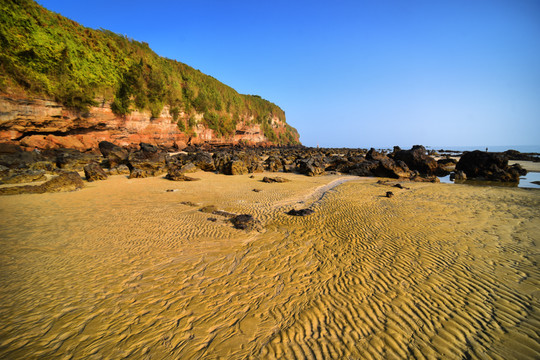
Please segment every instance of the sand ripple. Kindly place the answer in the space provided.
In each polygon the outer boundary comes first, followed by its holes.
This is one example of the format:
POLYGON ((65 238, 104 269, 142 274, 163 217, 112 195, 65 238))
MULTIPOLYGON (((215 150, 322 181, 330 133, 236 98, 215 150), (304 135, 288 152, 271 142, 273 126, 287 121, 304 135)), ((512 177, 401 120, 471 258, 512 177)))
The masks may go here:
POLYGON ((56 358, 89 359, 114 358, 272 359, 491 358, 538 358, 540 353, 539 272, 536 242, 540 233, 540 192, 523 189, 485 188, 440 184, 408 184, 409 190, 392 189, 394 198, 382 197, 389 188, 372 180, 350 181, 330 190, 328 184, 341 181, 339 177, 310 178, 286 174, 293 182, 267 185, 246 176, 231 177, 201 173, 202 182, 175 183, 160 179, 133 179, 115 177, 75 193, 12 196, 0 205, 1 227, 0 358, 19 359, 56 358), (262 232, 247 233, 234 229, 221 216, 213 223, 195 207, 182 204, 185 200, 237 213, 251 213, 266 225, 262 232), (307 217, 287 216, 285 210, 310 206, 317 212, 307 217))

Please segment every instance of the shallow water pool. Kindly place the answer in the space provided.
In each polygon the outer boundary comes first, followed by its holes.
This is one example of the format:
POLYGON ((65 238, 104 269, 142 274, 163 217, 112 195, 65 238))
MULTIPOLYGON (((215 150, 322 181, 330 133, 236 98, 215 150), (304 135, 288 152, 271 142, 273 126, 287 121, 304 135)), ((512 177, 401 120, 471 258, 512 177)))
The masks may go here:
MULTIPOLYGON (((520 181, 517 187, 524 188, 535 188, 540 189, 540 186, 531 182, 536 181, 540 181, 540 172, 528 172, 527 175, 520 177, 520 181)), ((489 181, 469 181, 464 184, 471 185, 492 185, 499 186, 516 187, 513 183, 487 182, 489 181)), ((442 177, 438 177, 441 183, 454 183, 450 179, 450 175, 442 177)))

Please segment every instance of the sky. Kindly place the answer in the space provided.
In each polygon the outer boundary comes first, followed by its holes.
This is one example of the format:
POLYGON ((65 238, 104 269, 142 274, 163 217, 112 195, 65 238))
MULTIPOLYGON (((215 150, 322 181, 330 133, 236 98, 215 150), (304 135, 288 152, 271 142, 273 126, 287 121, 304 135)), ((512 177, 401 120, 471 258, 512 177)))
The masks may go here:
POLYGON ((159 55, 185 63, 217 79, 244 94, 256 94, 278 105, 285 111, 288 123, 298 129, 303 145, 327 147, 389 147, 396 145, 406 148, 418 143, 428 146, 509 145, 540 145, 540 0, 375 0, 371 1, 217 0, 132 0, 84 1, 62 0, 38 0, 40 4, 87 27, 107 29, 147 43, 159 55))

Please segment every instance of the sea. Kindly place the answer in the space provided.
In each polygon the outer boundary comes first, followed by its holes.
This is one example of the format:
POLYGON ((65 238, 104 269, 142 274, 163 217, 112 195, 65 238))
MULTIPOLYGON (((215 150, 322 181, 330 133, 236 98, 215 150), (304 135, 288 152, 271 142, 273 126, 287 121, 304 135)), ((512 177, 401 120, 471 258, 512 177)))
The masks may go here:
POLYGON ((484 151, 487 149, 491 152, 503 152, 510 149, 518 151, 522 153, 536 153, 540 154, 540 145, 491 145, 457 146, 448 145, 444 146, 424 146, 429 150, 450 150, 463 152, 466 151, 470 151, 479 150, 484 151))

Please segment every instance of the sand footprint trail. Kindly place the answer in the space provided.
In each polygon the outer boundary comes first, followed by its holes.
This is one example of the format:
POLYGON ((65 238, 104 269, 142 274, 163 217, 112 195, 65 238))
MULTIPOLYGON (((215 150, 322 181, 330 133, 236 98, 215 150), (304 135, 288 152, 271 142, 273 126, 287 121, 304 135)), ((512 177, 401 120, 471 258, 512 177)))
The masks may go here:
POLYGON ((540 352, 539 338, 538 287, 540 276, 535 234, 539 233, 540 194, 520 189, 498 189, 411 183, 411 190, 396 190, 393 199, 379 197, 389 188, 368 180, 346 182, 323 194, 326 185, 340 178, 308 178, 291 175, 293 182, 279 185, 254 184, 264 190, 253 194, 253 179, 201 174, 206 186, 182 184, 175 193, 164 194, 171 183, 152 178, 129 183, 129 192, 123 179, 112 179, 108 190, 98 187, 71 194, 56 194, 12 200, 0 209, 6 220, 1 229, 3 252, 1 258, 0 358, 62 358, 70 355, 73 359, 126 358, 271 358, 310 359, 343 358, 536 358, 540 352), (258 234, 241 233, 222 222, 207 222, 208 216, 178 202, 213 203, 226 211, 254 213, 267 224, 265 232, 258 234), (314 215, 301 218, 284 215, 285 209, 310 205, 317 211, 314 215))

